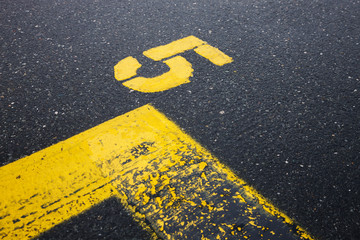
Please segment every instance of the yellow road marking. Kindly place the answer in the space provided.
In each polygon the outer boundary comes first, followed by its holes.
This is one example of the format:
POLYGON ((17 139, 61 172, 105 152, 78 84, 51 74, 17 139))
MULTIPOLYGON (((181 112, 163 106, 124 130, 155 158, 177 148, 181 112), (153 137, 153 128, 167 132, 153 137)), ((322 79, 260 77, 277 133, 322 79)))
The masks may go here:
POLYGON ((108 121, 82 133, 34 154, 0 168, 0 191, 5 194, 0 195, 0 239, 24 239, 34 237, 55 225, 78 214, 103 200, 112 196, 117 196, 123 204, 143 227, 154 230, 157 236, 168 239, 313 239, 306 232, 235 175, 199 144, 186 134, 176 125, 150 105, 146 105, 128 113, 108 121))
POLYGON ((120 61, 114 68, 114 70, 115 78, 119 81, 125 80, 132 77, 136 75, 137 73, 136 71, 142 66, 136 59, 130 56, 120 61))
POLYGON ((24 239, 35 236, 40 233, 45 231, 74 215, 76 215, 85 210, 117 193, 113 186, 108 184, 111 179, 104 178, 100 171, 93 162, 88 159, 93 152, 82 138, 87 137, 87 133, 83 133, 53 146, 0 168, 0 238, 11 239, 24 239))
POLYGON ((151 78, 137 77, 129 81, 126 81, 123 85, 134 90, 145 92, 155 92, 162 91, 190 82, 189 79, 192 75, 193 69, 191 64, 184 58, 180 56, 176 56, 163 62, 169 66, 170 70, 162 75, 151 78))
POLYGON ((214 47, 207 44, 198 47, 194 49, 195 52, 212 62, 214 64, 220 66, 230 63, 233 61, 231 57, 228 56, 222 52, 218 49, 214 47))
POLYGON ((168 65, 170 69, 169 71, 161 75, 151 78, 139 77, 131 78, 135 76, 137 71, 142 65, 134 58, 130 56, 118 62, 114 67, 114 77, 119 81, 129 80, 123 83, 123 85, 131 89, 142 92, 155 92, 164 91, 182 84, 190 82, 189 78, 192 76, 193 69, 191 64, 184 58, 180 56, 173 56, 192 49, 197 53, 210 61, 214 64, 220 66, 230 63, 233 61, 231 57, 227 56, 225 53, 194 36, 190 36, 174 41, 168 44, 156 47, 143 52, 145 56, 156 61, 159 61, 171 57, 173 57, 163 62, 168 65))
POLYGON ((201 40, 198 38, 194 36, 189 36, 172 42, 168 44, 156 47, 143 52, 143 54, 147 57, 156 61, 158 61, 175 55, 195 48, 201 45, 206 44, 206 42, 201 40))

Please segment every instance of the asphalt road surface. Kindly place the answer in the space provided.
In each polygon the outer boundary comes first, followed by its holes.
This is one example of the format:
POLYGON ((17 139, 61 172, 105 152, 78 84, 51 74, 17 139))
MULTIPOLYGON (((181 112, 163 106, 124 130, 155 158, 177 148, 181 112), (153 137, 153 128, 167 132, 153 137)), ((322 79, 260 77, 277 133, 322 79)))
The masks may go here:
MULTIPOLYGON (((317 239, 360 239, 360 1, 356 0, 292 0, 184 1, 52 0, 0 0, 1 49, 0 86, 0 164, 5 165, 73 136, 108 120, 150 103, 175 122, 281 210, 295 220, 317 239), (136 57, 143 65, 138 74, 147 77, 153 77, 169 70, 165 64, 155 63, 141 55, 144 51, 192 35, 207 42, 233 58, 233 63, 218 67, 191 51, 180 54, 193 64, 194 72, 190 82, 162 92, 146 93, 131 90, 114 78, 114 66, 121 60, 129 56, 136 57)), ((41 235, 39 239, 146 239, 150 236, 140 227, 115 199, 111 199, 41 235)))

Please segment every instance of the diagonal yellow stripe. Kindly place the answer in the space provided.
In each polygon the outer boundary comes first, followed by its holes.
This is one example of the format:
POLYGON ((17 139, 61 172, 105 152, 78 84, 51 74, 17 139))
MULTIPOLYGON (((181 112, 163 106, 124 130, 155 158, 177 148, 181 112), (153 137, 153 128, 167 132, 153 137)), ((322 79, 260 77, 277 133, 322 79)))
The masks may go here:
POLYGON ((157 236, 167 239, 313 239, 305 231, 284 214, 279 211, 243 181, 237 177, 206 150, 178 127, 150 105, 146 105, 91 129, 32 155, 0 168, 0 191, 4 193, 0 198, 0 237, 6 239, 23 239, 30 238, 114 195, 118 196, 123 204, 145 228, 150 224, 157 236))

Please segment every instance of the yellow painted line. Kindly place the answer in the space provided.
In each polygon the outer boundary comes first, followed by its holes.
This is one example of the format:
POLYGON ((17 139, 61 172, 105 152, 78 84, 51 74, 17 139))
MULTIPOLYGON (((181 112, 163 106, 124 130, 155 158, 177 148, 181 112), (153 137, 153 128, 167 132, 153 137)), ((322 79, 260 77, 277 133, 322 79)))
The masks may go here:
POLYGON ((0 168, 0 239, 26 239, 37 235, 41 233, 100 202, 116 193, 112 185, 108 184, 111 179, 104 178, 100 170, 89 157, 92 153, 92 151, 83 139, 88 137, 88 131, 41 151, 0 168))
POLYGON ((194 49, 195 52, 212 62, 214 64, 220 66, 230 63, 233 61, 231 57, 228 56, 222 52, 218 49, 214 47, 207 44, 205 44, 194 49))
POLYGON ((165 45, 158 46, 143 52, 143 54, 147 57, 156 61, 163 60, 161 59, 167 58, 194 48, 204 44, 206 44, 206 42, 201 40, 198 38, 194 36, 190 36, 177 40, 165 45))
POLYGON ((165 239, 312 239, 310 235, 234 174, 198 143, 182 131, 179 127, 150 105, 146 105, 128 113, 108 121, 82 133, 32 155, 0 168, 0 191, 5 194, 0 195, 0 239, 26 239, 36 236, 57 224, 76 215, 107 198, 117 196, 121 202, 141 225, 156 236, 165 239))

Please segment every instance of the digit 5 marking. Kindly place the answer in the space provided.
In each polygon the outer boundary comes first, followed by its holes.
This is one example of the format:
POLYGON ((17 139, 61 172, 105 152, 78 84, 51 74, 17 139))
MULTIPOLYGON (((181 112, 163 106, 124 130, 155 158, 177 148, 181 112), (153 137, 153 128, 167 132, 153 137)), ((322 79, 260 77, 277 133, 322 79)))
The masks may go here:
POLYGON ((137 70, 142 66, 136 59, 130 56, 118 62, 114 67, 115 78, 119 81, 126 81, 122 84, 131 89, 142 92, 155 92, 164 91, 178 86, 190 82, 189 78, 192 76, 193 69, 191 63, 187 61, 184 57, 178 56, 173 56, 183 52, 194 49, 196 53, 212 62, 214 65, 222 66, 233 61, 231 57, 228 56, 216 48, 199 39, 194 36, 189 36, 164 45, 156 47, 143 52, 145 56, 155 61, 163 61, 170 69, 169 71, 153 78, 140 77, 131 78, 137 75, 137 70))

